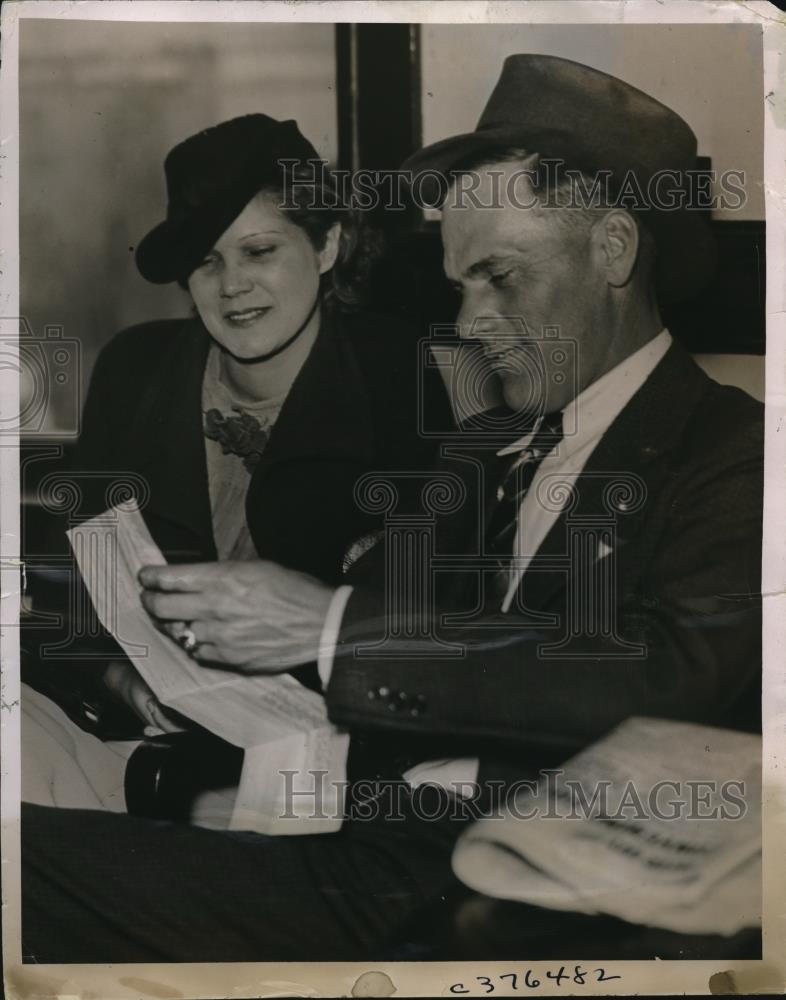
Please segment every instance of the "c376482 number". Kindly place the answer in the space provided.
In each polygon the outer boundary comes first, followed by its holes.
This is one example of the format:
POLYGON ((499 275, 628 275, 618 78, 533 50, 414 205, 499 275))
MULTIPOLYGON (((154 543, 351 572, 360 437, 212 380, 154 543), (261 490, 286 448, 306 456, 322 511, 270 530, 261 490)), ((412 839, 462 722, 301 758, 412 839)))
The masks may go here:
MULTIPOLYGON (((605 968, 583 969, 581 965, 575 965, 572 972, 562 966, 557 970, 548 970, 541 974, 542 980, 530 967, 521 973, 512 972, 490 977, 480 975, 473 977, 486 995, 506 987, 515 991, 521 989, 538 989, 546 979, 560 986, 565 983, 576 985, 584 985, 588 982, 595 984, 623 978, 621 976, 608 973, 605 968)), ((455 983, 449 987, 449 992, 455 995, 468 994, 473 991, 468 983, 455 983)))

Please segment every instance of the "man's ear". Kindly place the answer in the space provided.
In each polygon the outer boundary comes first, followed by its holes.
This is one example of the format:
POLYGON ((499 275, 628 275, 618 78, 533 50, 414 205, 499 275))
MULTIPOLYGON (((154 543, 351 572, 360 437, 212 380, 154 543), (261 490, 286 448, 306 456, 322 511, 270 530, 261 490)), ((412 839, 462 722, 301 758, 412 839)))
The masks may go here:
POLYGON ((639 247, 639 230, 635 220, 628 212, 615 208, 602 217, 594 226, 593 238, 608 284, 614 287, 624 287, 630 280, 636 263, 639 247))
POLYGON ((330 270, 335 264, 338 254, 342 228, 340 223, 335 223, 328 232, 326 236, 324 246, 319 252, 320 268, 320 274, 323 274, 330 270))

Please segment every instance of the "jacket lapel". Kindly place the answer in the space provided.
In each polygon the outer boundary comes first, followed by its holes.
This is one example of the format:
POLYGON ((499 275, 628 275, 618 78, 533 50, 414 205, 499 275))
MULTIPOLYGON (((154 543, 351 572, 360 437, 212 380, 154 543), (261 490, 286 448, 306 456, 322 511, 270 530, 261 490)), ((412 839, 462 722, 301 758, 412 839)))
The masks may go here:
POLYGON ((214 560, 216 556, 212 527, 204 439, 202 428, 202 383, 210 340, 200 322, 188 321, 174 341, 171 349, 153 374, 132 433, 137 455, 137 468, 147 480, 150 490, 150 499, 144 510, 145 519, 156 542, 170 562, 214 560))
POLYGON ((483 420, 470 417, 462 423, 459 429, 466 439, 457 443, 443 444, 435 474, 446 473, 458 477, 465 494, 464 501, 451 513, 438 517, 436 529, 436 550, 444 554, 481 554, 487 527, 499 502, 497 491, 513 459, 513 455, 498 456, 497 452, 512 439, 517 439, 532 428, 526 427, 505 434, 489 435, 488 428, 494 426, 495 420, 510 419, 510 412, 504 405, 483 412, 477 416, 483 420))
POLYGON ((450 444, 442 447, 440 460, 435 473, 435 479, 439 481, 439 473, 457 477, 465 496, 463 503, 454 510, 437 518, 435 547, 437 552, 444 555, 481 555, 487 526, 497 504, 496 492, 510 461, 510 457, 498 457, 495 447, 483 447, 450 444))
POLYGON ((373 432, 368 420, 369 404, 365 386, 350 339, 330 315, 323 318, 320 332, 306 361, 291 387, 255 475, 282 461, 298 461, 315 457, 341 459, 369 459, 374 455, 373 432))
POLYGON ((568 577, 565 569, 553 568, 553 561, 567 555, 568 518, 596 518, 607 513, 615 526, 612 548, 624 547, 626 539, 635 537, 640 523, 648 511, 647 497, 657 497, 663 477, 669 474, 665 457, 678 443, 685 424, 707 385, 707 378, 684 350, 674 342, 659 364, 602 437, 575 482, 575 507, 561 513, 546 536, 522 582, 520 594, 526 607, 544 609, 566 585, 568 577), (643 501, 637 502, 637 495, 643 489, 643 501))
POLYGON ((353 495, 355 482, 373 463, 375 452, 374 432, 366 386, 349 337, 333 318, 325 316, 315 345, 289 391, 260 462, 251 478, 246 507, 249 527, 259 555, 330 580, 339 572, 344 547, 364 530, 366 518, 358 508, 353 495))

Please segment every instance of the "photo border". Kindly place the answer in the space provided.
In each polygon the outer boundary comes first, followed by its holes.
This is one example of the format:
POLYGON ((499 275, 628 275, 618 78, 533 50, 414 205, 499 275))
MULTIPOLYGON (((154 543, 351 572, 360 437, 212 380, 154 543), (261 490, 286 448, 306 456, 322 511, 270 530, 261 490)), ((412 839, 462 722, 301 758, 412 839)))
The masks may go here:
MULTIPOLYGON (((23 965, 20 960, 19 807, 19 616, 21 589, 18 445, 13 439, 0 440, 0 538, 2 697, 2 815, 3 953, 7 996, 22 997, 209 997, 382 995, 413 996, 451 995, 450 986, 462 982, 472 996, 491 995, 475 977, 490 977, 530 967, 541 980, 540 988, 515 993, 612 995, 783 992, 786 988, 786 851, 786 772, 783 767, 786 697, 782 666, 786 637, 786 415, 786 283, 783 278, 786 231, 786 17, 770 3, 727 0, 705 5, 689 0, 609 2, 526 0, 520 4, 463 2, 372 2, 276 3, 241 0, 174 2, 88 2, 67 4, 45 0, 11 0, 2 8, 2 75, 0 117, 3 123, 0 287, 0 319, 5 334, 19 315, 19 197, 18 45, 20 20, 31 18, 137 21, 415 22, 647 24, 728 23, 759 24, 763 31, 765 126, 764 160, 767 266, 766 445, 763 565, 764 655, 763 742, 763 845, 764 851, 763 958, 759 961, 649 961, 608 963, 608 972, 623 978, 602 984, 559 986, 544 977, 555 962, 234 963, 230 964, 23 965)), ((0 369, 0 420, 11 418, 20 405, 16 372, 0 369)), ((515 995, 498 986, 494 996, 515 995)))

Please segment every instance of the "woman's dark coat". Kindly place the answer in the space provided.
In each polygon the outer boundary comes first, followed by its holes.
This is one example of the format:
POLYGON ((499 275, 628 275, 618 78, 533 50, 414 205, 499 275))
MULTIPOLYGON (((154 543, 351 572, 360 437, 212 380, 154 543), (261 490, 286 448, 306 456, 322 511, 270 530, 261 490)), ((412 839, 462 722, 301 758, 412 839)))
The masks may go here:
MULTIPOLYGON (((399 321, 367 313, 335 313, 324 321, 313 349, 292 386, 250 482, 245 512, 258 555, 333 583, 340 581, 344 554, 351 543, 380 524, 379 518, 361 510, 354 496, 355 483, 366 472, 429 469, 433 462, 438 431, 451 427, 450 408, 439 373, 421 362, 422 348, 415 333, 399 321)), ((143 514, 153 537, 170 563, 215 560, 217 556, 212 533, 201 403, 202 383, 210 339, 199 319, 149 322, 123 331, 112 340, 98 357, 83 413, 82 433, 70 468, 82 494, 79 517, 100 513, 121 496, 124 481, 136 492, 144 491, 143 514)), ((87 700, 93 708, 101 693, 96 665, 80 663, 84 642, 73 643, 73 659, 33 664, 26 679, 56 699, 81 725, 90 726, 83 707, 86 686, 93 688, 87 700)), ((104 637, 107 656, 121 651, 104 637)))

